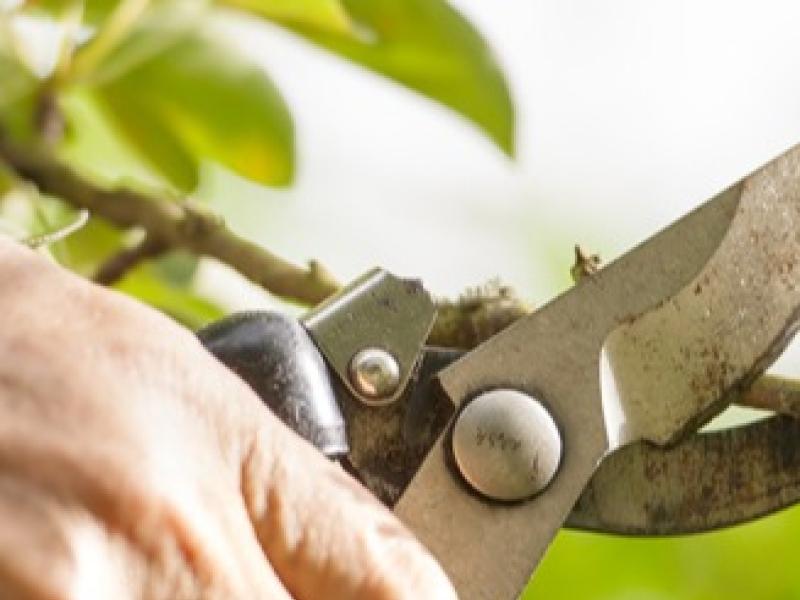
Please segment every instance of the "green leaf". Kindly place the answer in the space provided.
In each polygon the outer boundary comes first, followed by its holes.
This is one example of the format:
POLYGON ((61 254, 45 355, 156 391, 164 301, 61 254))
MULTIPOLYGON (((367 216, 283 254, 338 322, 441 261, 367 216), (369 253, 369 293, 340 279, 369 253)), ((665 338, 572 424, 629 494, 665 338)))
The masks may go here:
POLYGON ((347 33, 351 31, 351 24, 348 14, 339 0, 218 0, 221 4, 247 11, 264 18, 288 25, 302 26, 326 32, 341 33, 347 33))
POLYGON ((66 93, 61 94, 60 106, 67 125, 65 138, 59 146, 59 157, 83 175, 106 187, 126 186, 148 192, 169 195, 173 186, 141 156, 119 132, 118 126, 109 119, 107 110, 101 107, 96 97, 82 88, 72 88, 66 93))
POLYGON ((4 196, 16 187, 16 182, 11 172, 0 162, 0 201, 1 203, 4 196))
MULTIPOLYGON (((84 22, 92 24, 102 23, 118 6, 121 0, 84 0, 84 22)), ((65 0, 68 2, 71 0, 65 0)))
MULTIPOLYGON (((18 193, 13 194, 9 201, 0 202, 0 217, 5 225, 4 229, 11 233, 18 239, 36 237, 49 234, 75 222, 78 217, 78 211, 58 198, 41 194, 26 188, 18 188, 18 193)), ((63 239, 47 244, 48 249, 52 255, 61 265, 85 276, 91 276, 105 259, 119 251, 124 245, 125 235, 104 221, 96 218, 90 218, 86 224, 63 239)))
POLYGON ((191 329, 197 329, 224 316, 225 311, 212 302, 199 296, 187 288, 171 285, 153 264, 146 263, 139 266, 128 274, 118 283, 114 287, 160 310, 191 329))
MULTIPOLYGON (((84 22, 94 24, 102 21, 114 10, 119 3, 119 0, 83 0, 83 18, 84 22)), ((25 8, 34 11, 39 11, 50 15, 59 16, 68 10, 75 4, 75 0, 30 0, 25 3, 25 8)))
MULTIPOLYGON (((107 79, 101 78, 92 91, 117 126, 119 132, 144 159, 179 189, 188 191, 197 185, 199 164, 203 160, 213 160, 245 177, 264 184, 283 185, 291 182, 294 166, 294 132, 292 118, 281 96, 266 74, 210 38, 195 33, 179 35, 177 40, 164 40, 164 30, 153 30, 151 34, 140 33, 129 43, 144 47, 161 47, 161 51, 135 63, 118 75, 107 79)), ((133 49, 124 46, 119 53, 130 56, 133 49)))
POLYGON ((175 286, 188 286, 193 282, 195 274, 199 265, 199 257, 188 252, 179 250, 170 252, 152 263, 162 279, 175 286))
MULTIPOLYGON (((91 277, 105 260, 119 251, 124 247, 124 233, 100 219, 90 218, 86 225, 60 241, 50 244, 48 248, 55 259, 62 265, 86 277, 91 277)), ((57 198, 46 196, 37 196, 31 199, 33 206, 33 220, 27 227, 29 235, 40 235, 49 233, 69 223, 74 222, 77 217, 77 211, 57 198)))
POLYGON ((28 138, 35 134, 35 116, 37 92, 41 82, 15 53, 10 41, 0 31, 0 124, 7 133, 19 138, 28 138))
POLYGON ((175 132, 152 100, 142 95, 133 95, 126 98, 126 85, 111 86, 98 92, 96 98, 117 131, 132 147, 148 167, 161 175, 178 190, 189 191, 196 188, 199 180, 199 158, 190 151, 175 132))
POLYGON ((357 36, 326 33, 302 24, 286 24, 292 29, 310 40, 420 92, 459 112, 479 126, 509 155, 514 154, 514 107, 503 75, 487 45, 476 30, 444 0, 341 0, 354 24, 357 36))
MULTIPOLYGON (((60 264, 86 277, 92 277, 101 265, 110 257, 123 249, 125 237, 124 233, 114 228, 106 222, 92 217, 84 227, 60 241, 49 246, 50 250, 60 264)), ((74 217, 68 220, 64 219, 59 222, 71 222, 74 217)), ((47 230, 53 230, 52 226, 47 230)))
MULTIPOLYGON (((198 258, 186 253, 174 252, 155 260, 151 260, 138 265, 113 287, 144 302, 169 315, 190 328, 198 328, 224 315, 225 311, 213 303, 196 295, 191 289, 198 258)), ((127 234, 96 218, 91 218, 84 227, 62 240, 47 247, 60 264, 86 277, 91 277, 105 261, 129 245, 126 241, 127 234)), ((39 196, 31 199, 32 207, 30 218, 23 224, 30 234, 48 233, 58 226, 74 221, 76 211, 56 198, 39 196)))
MULTIPOLYGON (((29 0, 22 6, 28 13, 36 13, 58 18, 67 13, 79 1, 82 5, 82 23, 95 27, 104 25, 109 16, 119 8, 122 0, 29 0)), ((200 2, 200 0, 149 0, 151 5, 161 5, 174 4, 180 1, 189 1, 200 2)))

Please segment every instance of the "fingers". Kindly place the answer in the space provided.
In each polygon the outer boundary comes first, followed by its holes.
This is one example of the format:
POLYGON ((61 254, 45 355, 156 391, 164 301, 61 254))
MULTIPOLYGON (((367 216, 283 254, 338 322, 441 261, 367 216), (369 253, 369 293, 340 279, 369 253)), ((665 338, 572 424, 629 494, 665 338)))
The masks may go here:
POLYGON ((11 600, 20 600, 32 598, 61 598, 58 591, 68 588, 72 563, 72 556, 60 517, 28 487, 2 475, 0 479, 0 564, 0 590, 2 597, 11 600))
POLYGON ((323 459, 315 449, 290 432, 274 419, 268 418, 257 432, 243 468, 243 494, 259 540, 270 562, 288 590, 299 600, 315 600, 321 598, 332 600, 448 600, 456 597, 451 585, 435 561, 395 517, 338 466, 323 459))
MULTIPOLYGON (((129 545, 88 553, 100 559, 116 556, 132 579, 152 586, 138 595, 144 598, 255 598, 311 600, 415 600, 456 598, 450 585, 433 559, 402 526, 397 519, 348 476, 271 416, 250 389, 202 349, 197 339, 162 316, 116 294, 101 290, 0 239, 0 298, 5 302, 0 357, 13 357, 23 367, 4 374, 14 389, 6 395, 6 409, 25 395, 25 422, 38 424, 50 439, 63 439, 70 454, 93 447, 103 450, 93 459, 87 451, 80 451, 80 462, 62 475, 72 482, 79 465, 103 482, 129 481, 142 507, 154 507, 153 543, 142 523, 145 515, 140 508, 113 511, 114 517, 91 511, 101 526, 125 530, 129 545), (182 581, 178 573, 187 573, 189 583, 200 581, 208 593, 173 593, 158 582, 182 581), (229 584, 227 593, 213 594, 216 574, 229 584), (119 458, 111 471, 98 468, 107 455, 119 458)), ((129 490, 111 484, 102 488, 103 507, 131 506, 129 490)), ((92 533, 89 548, 105 548, 92 533)), ((91 494, 79 500, 90 507, 91 494)))
POLYGON ((188 599, 218 600, 289 600, 290 596, 267 561, 256 538, 240 493, 239 407, 259 404, 249 388, 204 351, 194 336, 164 317, 114 292, 91 285, 25 249, 0 239, 0 331, 0 480, 14 478, 32 500, 8 503, 6 514, 0 497, 0 598, 173 600, 188 599), (31 512, 42 503, 48 511, 31 512))

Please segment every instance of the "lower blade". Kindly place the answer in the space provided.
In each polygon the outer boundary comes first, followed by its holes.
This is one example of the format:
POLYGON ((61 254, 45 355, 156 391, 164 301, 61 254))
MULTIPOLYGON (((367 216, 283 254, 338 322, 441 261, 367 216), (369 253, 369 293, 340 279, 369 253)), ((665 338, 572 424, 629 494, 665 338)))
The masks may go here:
POLYGON ((776 416, 736 428, 704 433, 690 437, 674 448, 666 449, 647 443, 637 443, 622 449, 607 458, 585 489, 566 522, 567 527, 598 532, 628 535, 666 535, 702 532, 743 523, 800 502, 800 421, 784 416, 776 416))

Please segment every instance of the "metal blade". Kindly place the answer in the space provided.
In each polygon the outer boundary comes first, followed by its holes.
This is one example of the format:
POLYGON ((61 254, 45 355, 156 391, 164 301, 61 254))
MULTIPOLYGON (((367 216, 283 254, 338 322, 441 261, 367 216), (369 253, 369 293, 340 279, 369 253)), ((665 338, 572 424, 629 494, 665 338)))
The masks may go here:
POLYGON ((784 416, 777 416, 736 428, 694 435, 672 449, 666 449, 642 442, 623 448, 607 458, 588 484, 565 523, 567 527, 606 533, 633 535, 667 535, 702 532, 743 523, 800 502, 800 421, 784 416))
MULTIPOLYGON (((800 420, 800 382, 765 374, 736 399, 736 404, 774 411, 783 415, 739 427, 693 435, 673 448, 665 449, 644 442, 631 445, 614 453, 603 461, 566 520, 565 527, 608 534, 629 535, 670 535, 701 532, 740 524, 800 502, 800 420)), ((355 474, 387 505, 393 506, 410 481, 427 451, 437 439, 452 412, 448 402, 434 389, 435 374, 464 355, 463 351, 428 347, 425 351, 417 381, 400 416, 388 427, 357 428, 353 433, 358 446, 362 448, 355 474), (365 436, 378 442, 368 445, 358 440, 365 436)))
POLYGON ((702 532, 735 525, 749 521, 800 502, 800 420, 800 382, 765 374, 736 399, 736 404, 774 411, 780 415, 735 428, 702 433, 689 437, 676 447, 667 449, 639 442, 615 453, 604 461, 584 491, 565 524, 571 528, 623 535, 667 535, 702 532))
POLYGON ((464 600, 516 597, 604 456, 619 445, 640 437, 666 442, 695 427, 730 400, 730 393, 751 382, 782 348, 795 324, 800 297, 800 242, 794 234, 800 224, 800 148, 795 148, 545 307, 511 326, 440 374, 442 385, 458 407, 485 390, 508 387, 534 396, 546 405, 560 429, 564 452, 559 471, 549 487, 531 501, 502 506, 466 492, 463 484, 448 465, 446 435, 440 438, 394 509, 441 561, 464 600), (606 400, 616 398, 620 414, 614 415, 606 400), (601 353, 606 359, 606 371, 601 379, 601 353), (649 404, 664 397, 664 405, 649 404), (655 376, 648 382, 651 367, 655 376), (681 340, 671 339, 677 331, 681 340))

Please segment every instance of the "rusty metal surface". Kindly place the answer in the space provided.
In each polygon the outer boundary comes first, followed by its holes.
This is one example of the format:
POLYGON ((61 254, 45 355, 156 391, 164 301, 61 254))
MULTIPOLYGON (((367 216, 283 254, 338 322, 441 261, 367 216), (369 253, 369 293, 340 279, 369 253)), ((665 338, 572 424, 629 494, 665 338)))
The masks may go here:
POLYGON ((602 349, 604 408, 613 403, 619 416, 612 418, 606 413, 610 434, 622 445, 639 438, 665 444, 696 428, 731 402, 731 395, 749 386, 782 352, 797 329, 800 300, 800 152, 794 152, 777 159, 743 182, 738 212, 718 250, 691 283, 656 309, 634 316, 611 333, 602 349))
MULTIPOLYGON (((800 422, 784 417, 773 417, 740 427, 690 436, 675 447, 666 449, 643 442, 618 450, 603 461, 566 520, 566 527, 609 534, 632 535, 670 535, 705 531, 740 524, 800 502, 800 422)), ((387 505, 393 506, 410 481, 428 449, 440 434, 452 412, 452 406, 436 392, 433 375, 464 355, 463 351, 427 348, 410 398, 389 415, 372 412, 369 420, 360 420, 355 446, 360 450, 354 455, 356 475, 387 505)), ((761 408, 800 418, 800 383, 765 374, 736 400, 737 404, 761 408)))
POLYGON ((419 281, 402 279, 376 267, 308 312, 301 320, 327 361, 338 380, 353 396, 373 405, 387 405, 399 399, 411 378, 419 356, 435 319, 435 307, 432 300, 419 281), (392 392, 380 398, 363 395, 350 379, 351 362, 358 353, 369 348, 381 349, 391 355, 399 368, 398 386, 392 392))
POLYGON ((668 535, 702 532, 743 523, 796 504, 800 499, 800 382, 765 374, 736 399, 736 404, 773 411, 781 415, 734 428, 694 434, 673 448, 665 449, 643 442, 623 448, 605 459, 576 504, 565 525, 572 528, 623 535, 668 535))
POLYGON ((800 149, 795 148, 530 316, 523 319, 441 373, 441 383, 457 406, 488 389, 510 386, 543 399, 562 431, 566 451, 560 472, 547 490, 530 502, 501 506, 465 493, 448 468, 442 436, 394 509, 444 565, 463 600, 516 598, 556 531, 563 523, 603 457, 620 444, 641 437, 667 441, 696 426, 731 399, 730 393, 747 384, 781 350, 793 327, 800 291, 800 244, 794 232, 800 229, 800 149), (659 353, 656 345, 676 334, 682 339, 659 353), (600 355, 605 345, 609 370, 601 381, 600 355), (620 327, 628 329, 607 347, 608 336, 620 327), (647 403, 662 397, 667 401, 649 413, 647 403), (646 368, 663 369, 648 385, 646 368), (649 353, 650 361, 642 361, 632 348, 649 353), (672 386, 664 372, 680 381, 672 386), (680 319, 681 309, 686 308, 688 319, 680 319), (720 343, 715 353, 711 342, 720 343))
POLYGON ((353 398, 342 385, 334 387, 347 424, 350 447, 345 467, 388 506, 393 506, 415 474, 430 448, 446 425, 454 410, 451 401, 439 391, 434 375, 464 353, 460 351, 428 348, 424 353, 404 396, 394 403, 386 406, 368 406, 353 398))
POLYGON ((565 523, 568 527, 607 533, 634 535, 667 535, 707 531, 748 521, 794 504, 800 500, 800 422, 789 417, 777 416, 737 428, 694 435, 672 449, 666 449, 644 442, 621 449, 604 461, 587 486, 565 523))
POLYGON ((765 374, 736 399, 736 404, 773 411, 781 415, 733 428, 694 434, 668 450, 642 441, 624 448, 605 459, 576 504, 565 525, 572 528, 623 535, 668 535, 702 532, 743 523, 796 504, 800 501, 800 382, 765 374))

